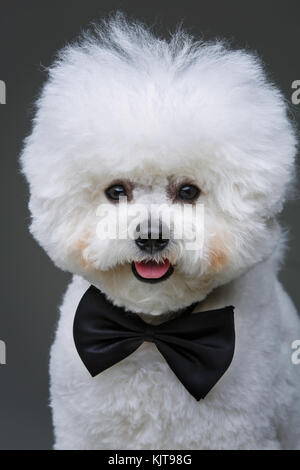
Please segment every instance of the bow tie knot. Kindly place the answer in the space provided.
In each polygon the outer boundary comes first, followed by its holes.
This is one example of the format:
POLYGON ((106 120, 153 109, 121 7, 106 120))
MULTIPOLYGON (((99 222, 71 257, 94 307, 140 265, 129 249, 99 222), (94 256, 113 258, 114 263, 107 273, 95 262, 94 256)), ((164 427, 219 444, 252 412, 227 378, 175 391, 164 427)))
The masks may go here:
POLYGON ((80 301, 74 319, 73 332, 75 345, 82 360, 92 376, 96 375, 124 359, 131 354, 145 341, 153 342, 172 370, 188 391, 198 400, 206 395, 226 371, 230 364, 233 356, 235 340, 233 307, 229 306, 224 308, 192 314, 195 304, 188 307, 182 312, 181 316, 157 325, 148 324, 142 320, 135 314, 128 314, 123 308, 115 306, 107 299, 105 295, 94 286, 90 286, 80 301))
POLYGON ((155 333, 151 325, 147 324, 146 325, 145 330, 143 334, 143 339, 144 341, 153 342, 155 341, 155 333))

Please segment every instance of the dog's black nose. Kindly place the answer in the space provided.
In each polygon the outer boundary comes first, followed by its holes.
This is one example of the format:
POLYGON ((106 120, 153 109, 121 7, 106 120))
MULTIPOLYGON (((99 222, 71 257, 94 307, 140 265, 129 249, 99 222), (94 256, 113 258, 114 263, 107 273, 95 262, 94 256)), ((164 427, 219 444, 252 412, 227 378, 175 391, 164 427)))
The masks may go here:
POLYGON ((159 234, 156 234, 158 233, 153 234, 150 232, 148 232, 148 236, 149 237, 145 238, 140 237, 135 240, 135 242, 140 249, 148 253, 153 254, 162 250, 168 245, 169 241, 170 240, 162 238, 162 233, 160 229, 159 234))

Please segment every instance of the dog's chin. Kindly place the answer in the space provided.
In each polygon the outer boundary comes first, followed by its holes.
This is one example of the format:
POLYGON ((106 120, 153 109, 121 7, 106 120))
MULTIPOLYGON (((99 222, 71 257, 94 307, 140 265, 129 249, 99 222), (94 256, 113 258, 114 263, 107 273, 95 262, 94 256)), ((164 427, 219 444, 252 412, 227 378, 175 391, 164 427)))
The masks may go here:
POLYGON ((153 284, 157 284, 166 280, 174 273, 174 269, 169 260, 166 259, 161 262, 158 262, 150 260, 140 262, 134 261, 132 262, 131 267, 133 275, 140 281, 146 283, 153 284))
POLYGON ((93 284, 105 293, 114 304, 123 307, 129 311, 157 316, 169 312, 174 312, 184 308, 193 303, 204 299, 212 287, 210 283, 206 282, 202 283, 201 279, 187 274, 182 271, 179 266, 168 263, 164 266, 141 266, 136 262, 131 261, 116 265, 111 269, 103 271, 95 271, 88 276, 88 281, 93 284))

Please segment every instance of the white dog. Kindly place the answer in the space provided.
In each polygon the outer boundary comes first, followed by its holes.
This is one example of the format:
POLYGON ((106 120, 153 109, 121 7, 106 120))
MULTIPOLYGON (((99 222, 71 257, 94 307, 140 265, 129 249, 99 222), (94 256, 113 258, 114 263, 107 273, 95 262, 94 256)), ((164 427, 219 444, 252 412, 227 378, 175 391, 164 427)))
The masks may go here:
POLYGON ((276 277, 285 247, 282 231, 276 219, 293 179, 296 148, 296 134, 288 119, 284 98, 266 78, 259 60, 251 54, 230 49, 221 42, 209 43, 195 42, 180 29, 169 42, 155 38, 143 25, 128 22, 118 14, 75 44, 64 49, 49 72, 49 78, 38 101, 32 134, 26 140, 22 157, 23 170, 30 184, 31 232, 59 268, 75 273, 65 295, 55 341, 51 353, 51 397, 57 449, 276 449, 300 447, 300 368, 292 362, 292 343, 300 337, 300 323, 296 310, 276 277), (185 307, 197 302, 195 313, 234 305, 236 343, 233 359, 230 366, 203 400, 197 401, 176 376, 153 342, 146 341, 136 351, 92 378, 77 352, 73 337, 73 320, 80 299, 91 284, 100 289, 113 304, 137 315, 147 324, 164 322, 178 316, 185 307), (99 210, 105 206, 109 222, 115 222, 121 195, 127 199, 127 206, 138 204, 142 207, 161 204, 170 209, 189 203, 194 209, 202 207, 204 216, 197 229, 203 238, 197 249, 187 249, 188 237, 168 237, 148 245, 143 237, 99 237, 99 210))

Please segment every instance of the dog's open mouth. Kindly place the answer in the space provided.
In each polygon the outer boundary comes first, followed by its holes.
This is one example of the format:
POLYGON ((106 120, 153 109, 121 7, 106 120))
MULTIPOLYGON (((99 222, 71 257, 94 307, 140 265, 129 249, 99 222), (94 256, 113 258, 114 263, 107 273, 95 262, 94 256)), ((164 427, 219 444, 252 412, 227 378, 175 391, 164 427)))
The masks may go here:
POLYGON ((157 263, 156 261, 148 260, 150 261, 134 262, 132 264, 132 270, 135 277, 141 281, 151 283, 157 283, 167 279, 170 277, 174 270, 168 259, 165 259, 164 261, 157 263))

